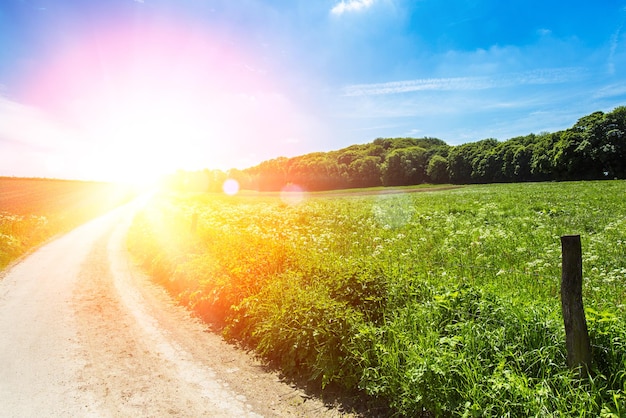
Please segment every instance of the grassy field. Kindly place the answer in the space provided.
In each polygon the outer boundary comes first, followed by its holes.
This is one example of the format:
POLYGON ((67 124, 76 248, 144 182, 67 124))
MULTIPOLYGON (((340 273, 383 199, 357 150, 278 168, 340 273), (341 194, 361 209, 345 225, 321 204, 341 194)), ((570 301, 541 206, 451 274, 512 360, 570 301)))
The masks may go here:
POLYGON ((56 234, 65 232, 93 217, 129 199, 132 194, 130 189, 115 185, 104 183, 58 180, 0 177, 0 271, 11 262, 56 234))
POLYGON ((438 416, 624 416, 626 375, 626 181, 543 183, 473 186, 441 191, 374 195, 311 196, 295 200, 258 196, 224 196, 216 194, 162 194, 136 218, 129 237, 129 247, 154 278, 205 319, 220 327, 228 338, 252 348, 291 376, 306 377, 322 386, 333 385, 357 391, 386 404, 399 416, 418 416, 426 410, 438 416), (583 247, 584 301, 593 349, 593 375, 580 379, 567 368, 564 331, 560 308, 560 235, 581 234, 583 247))

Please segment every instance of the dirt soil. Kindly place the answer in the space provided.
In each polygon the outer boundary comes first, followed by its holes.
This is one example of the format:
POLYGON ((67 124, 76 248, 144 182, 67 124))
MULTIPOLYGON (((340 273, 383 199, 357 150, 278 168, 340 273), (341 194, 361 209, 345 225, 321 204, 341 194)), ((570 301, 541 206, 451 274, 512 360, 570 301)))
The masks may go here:
POLYGON ((124 245, 125 235, 137 207, 136 203, 116 210, 85 225, 42 247, 4 273, 0 280, 0 417, 62 416, 109 417, 201 417, 330 417, 349 416, 281 380, 277 374, 269 371, 251 355, 226 343, 183 308, 175 304, 163 289, 153 284, 130 262, 124 245))

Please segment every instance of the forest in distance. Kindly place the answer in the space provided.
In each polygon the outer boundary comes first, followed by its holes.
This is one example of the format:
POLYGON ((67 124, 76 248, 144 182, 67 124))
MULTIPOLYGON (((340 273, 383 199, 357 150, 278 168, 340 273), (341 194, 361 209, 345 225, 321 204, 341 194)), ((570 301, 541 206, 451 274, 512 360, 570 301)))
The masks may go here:
POLYGON ((220 191, 225 180, 229 178, 237 181, 242 189, 262 191, 280 191, 291 184, 308 191, 315 191, 384 186, 403 186, 423 184, 476 184, 536 181, 570 181, 626 178, 626 106, 621 106, 608 113, 597 111, 581 118, 570 128, 552 133, 531 134, 502 141, 492 138, 453 146, 438 138, 378 138, 369 143, 354 145, 336 151, 312 153, 290 158, 284 157, 275 158, 243 170, 233 169, 226 171, 206 169, 192 172, 180 171, 165 180, 169 187, 180 190, 207 191, 220 191))

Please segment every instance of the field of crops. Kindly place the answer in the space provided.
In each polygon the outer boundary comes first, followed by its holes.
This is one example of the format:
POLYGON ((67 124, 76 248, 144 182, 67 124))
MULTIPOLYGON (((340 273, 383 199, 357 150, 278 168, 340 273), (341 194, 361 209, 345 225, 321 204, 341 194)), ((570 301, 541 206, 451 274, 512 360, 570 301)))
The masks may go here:
POLYGON ((305 377, 324 386, 331 384, 360 392, 387 404, 396 415, 418 416, 426 410, 438 416, 624 416, 626 412, 626 181, 541 183, 473 186, 444 191, 363 196, 312 197, 292 200, 277 197, 223 196, 216 194, 162 194, 137 217, 129 235, 129 248, 155 279, 209 321, 221 327, 226 337, 252 348, 291 376, 305 377), (583 249, 583 294, 593 351, 592 376, 579 378, 567 368, 564 330, 559 297, 561 273, 560 235, 581 234, 583 249))
POLYGON ((0 178, 0 270, 6 267, 9 263, 56 234, 63 233, 93 217, 129 199, 132 194, 130 189, 115 185, 103 183, 42 179, 8 178, 0 178))

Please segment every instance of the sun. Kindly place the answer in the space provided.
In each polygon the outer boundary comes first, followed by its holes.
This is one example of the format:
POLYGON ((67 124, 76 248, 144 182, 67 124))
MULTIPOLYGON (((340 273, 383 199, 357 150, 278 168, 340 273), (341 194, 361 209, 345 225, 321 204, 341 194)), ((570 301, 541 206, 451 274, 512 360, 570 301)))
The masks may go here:
POLYGON ((59 51, 27 87, 25 95, 33 106, 44 110, 71 140, 50 140, 47 164, 78 178, 117 181, 137 184, 151 183, 180 169, 187 170, 246 168, 263 158, 292 153, 299 141, 286 142, 310 132, 297 126, 310 126, 312 118, 299 112, 274 79, 275 75, 262 68, 266 60, 255 51, 238 42, 232 42, 216 29, 195 26, 175 20, 166 24, 162 22, 148 25, 126 22, 95 28, 92 36, 59 45, 59 51))
POLYGON ((113 97, 96 92, 81 104, 76 111, 87 143, 92 144, 91 157, 92 164, 84 169, 93 173, 98 177, 113 181, 144 185, 156 182, 162 177, 179 169, 199 169, 209 166, 213 163, 212 158, 216 153, 216 135, 205 112, 212 112, 206 102, 191 95, 183 95, 179 92, 162 89, 157 92, 145 89, 134 82, 113 97))

